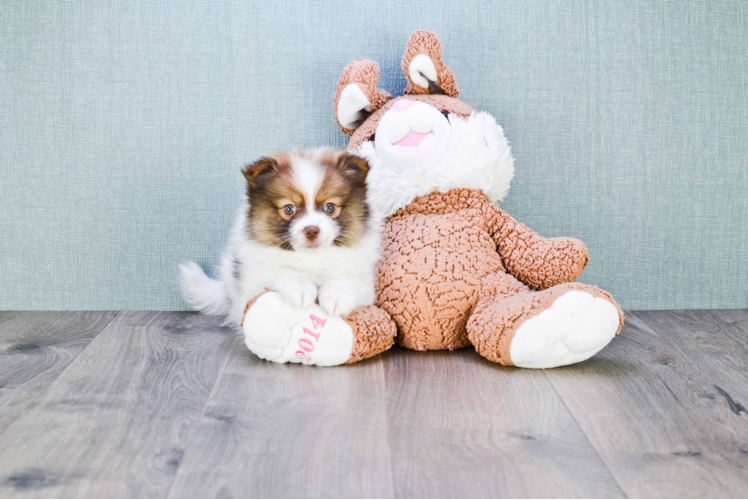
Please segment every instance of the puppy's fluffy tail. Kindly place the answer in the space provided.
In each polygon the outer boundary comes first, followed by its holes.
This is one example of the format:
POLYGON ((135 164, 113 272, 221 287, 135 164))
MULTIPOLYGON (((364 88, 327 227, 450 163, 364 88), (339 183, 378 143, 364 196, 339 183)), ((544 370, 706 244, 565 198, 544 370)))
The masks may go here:
POLYGON ((180 272, 179 280, 183 298, 194 308, 207 314, 214 315, 224 315, 228 313, 230 308, 227 291, 223 282, 208 277, 200 267, 195 263, 190 261, 179 266, 180 272))

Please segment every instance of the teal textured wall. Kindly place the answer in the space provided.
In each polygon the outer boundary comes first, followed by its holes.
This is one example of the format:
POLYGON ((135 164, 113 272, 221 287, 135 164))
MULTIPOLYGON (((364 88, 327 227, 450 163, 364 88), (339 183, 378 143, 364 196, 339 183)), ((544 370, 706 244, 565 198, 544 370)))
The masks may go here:
POLYGON ((611 291, 624 308, 748 308, 748 2, 737 0, 679 1, 514 1, 334 2, 189 0, 189 1, 0 2, 0 309, 184 309, 175 280, 177 263, 190 257, 213 270, 243 192, 241 164, 278 149, 348 144, 334 123, 331 103, 338 76, 348 62, 362 56, 379 62, 383 72, 381 87, 397 95, 406 84, 398 66, 409 34, 420 27, 437 32, 467 104, 494 114, 505 129, 516 158, 517 175, 503 209, 545 236, 570 235, 586 241, 593 259, 581 279, 611 291))

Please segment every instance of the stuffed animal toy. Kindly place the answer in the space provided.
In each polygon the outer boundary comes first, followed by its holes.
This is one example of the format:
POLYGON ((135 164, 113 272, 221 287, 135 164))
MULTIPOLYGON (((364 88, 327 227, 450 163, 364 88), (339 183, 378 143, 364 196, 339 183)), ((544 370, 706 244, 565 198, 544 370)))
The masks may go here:
POLYGON ((247 346, 258 356, 273 361, 325 365, 351 363, 383 352, 395 342, 413 350, 449 350, 472 346, 484 357, 502 365, 535 368, 550 368, 584 361, 604 348, 623 326, 623 313, 610 294, 594 286, 574 283, 588 263, 588 251, 581 241, 571 238, 543 238, 501 210, 496 204, 507 195, 514 172, 514 160, 502 129, 488 113, 477 112, 457 98, 459 92, 453 72, 443 61, 441 46, 433 33, 421 30, 411 35, 401 64, 408 83, 403 96, 394 99, 378 88, 379 68, 375 62, 360 59, 349 64, 340 77, 334 101, 337 122, 350 139, 348 150, 366 159, 370 166, 368 181, 371 205, 385 221, 382 230, 382 257, 378 268, 376 305, 357 309, 344 319, 327 316, 317 304, 306 310, 293 309, 274 292, 262 294, 248 303, 243 324, 247 346))

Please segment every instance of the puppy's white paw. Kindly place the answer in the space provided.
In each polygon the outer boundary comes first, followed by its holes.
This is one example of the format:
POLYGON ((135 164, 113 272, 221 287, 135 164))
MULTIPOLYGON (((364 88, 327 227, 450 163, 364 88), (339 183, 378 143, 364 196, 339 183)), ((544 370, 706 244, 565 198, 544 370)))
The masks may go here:
POLYGON ((317 297, 317 288, 312 281, 302 275, 296 274, 288 274, 282 276, 275 281, 271 288, 278 292, 286 301, 295 308, 302 309, 309 307, 314 303, 317 297))
POLYGON ((355 309, 357 304, 356 299, 357 291, 354 286, 345 281, 328 281, 321 286, 319 290, 319 306, 326 312, 332 316, 341 317, 346 317, 355 309))

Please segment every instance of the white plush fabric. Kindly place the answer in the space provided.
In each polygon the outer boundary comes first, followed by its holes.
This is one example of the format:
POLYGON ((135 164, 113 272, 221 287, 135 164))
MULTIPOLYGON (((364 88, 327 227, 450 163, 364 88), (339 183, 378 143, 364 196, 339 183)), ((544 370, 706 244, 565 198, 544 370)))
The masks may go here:
POLYGON ((510 147, 501 127, 489 113, 477 112, 466 119, 450 114, 448 120, 432 107, 423 103, 418 103, 405 113, 390 109, 382 118, 377 130, 375 141, 365 142, 356 152, 367 160, 371 167, 368 179, 370 204, 380 217, 386 217, 410 203, 414 198, 428 194, 435 190, 444 191, 458 187, 481 190, 492 200, 497 202, 504 198, 508 192, 514 173, 514 161, 510 147), (432 117, 432 134, 416 147, 409 148, 393 146, 396 141, 407 133, 407 127, 403 126, 403 115, 412 114, 411 131, 425 132, 429 130, 421 122, 423 118, 432 117), (437 113, 423 111, 423 106, 431 108, 437 113), (422 130, 412 130, 417 126, 422 130))
POLYGON ((452 128, 449 121, 442 113, 432 106, 422 102, 408 101, 413 104, 404 111, 399 111, 397 105, 404 100, 399 100, 394 108, 385 113, 378 124, 374 141, 379 158, 388 164, 405 168, 413 164, 419 164, 423 158, 430 158, 437 155, 449 144, 452 128), (394 144, 411 132, 431 133, 418 147, 399 147, 394 144))
POLYGON ((524 322, 518 329, 510 345, 510 357, 515 366, 526 368, 551 368, 573 364, 589 359, 609 343, 615 335, 619 325, 619 316, 616 307, 606 300, 582 291, 572 290, 557 298, 549 308, 524 322))
POLYGON ((419 54, 412 59, 408 69, 409 75, 412 81, 418 85, 425 88, 429 88, 429 80, 432 82, 438 82, 437 72, 433 62, 426 54, 419 54))
POLYGON ((363 111, 371 112, 371 104, 361 89, 357 84, 350 84, 343 89, 337 107, 337 114, 340 124, 349 129, 355 129, 359 127, 364 119, 369 115, 363 111))

